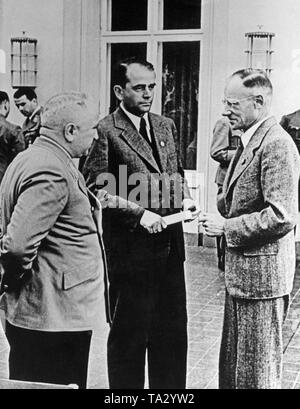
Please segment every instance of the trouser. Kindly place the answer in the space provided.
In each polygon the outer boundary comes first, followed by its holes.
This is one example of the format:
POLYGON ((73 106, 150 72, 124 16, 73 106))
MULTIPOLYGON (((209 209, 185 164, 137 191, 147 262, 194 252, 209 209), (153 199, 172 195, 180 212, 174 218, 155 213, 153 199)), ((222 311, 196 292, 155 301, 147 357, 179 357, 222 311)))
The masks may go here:
POLYGON ((287 313, 289 301, 289 296, 270 299, 253 300, 247 299, 241 299, 230 296, 226 290, 223 331, 221 345, 219 365, 219 389, 281 389, 283 354, 282 327, 287 313))
POLYGON ((218 262, 218 267, 223 273, 225 270, 225 252, 226 242, 224 234, 223 236, 220 236, 216 237, 217 252, 218 262))
POLYGON ((10 346, 9 363, 10 379, 25 381, 50 383, 66 385, 71 384, 77 384, 80 389, 85 389, 87 381, 88 360, 92 331, 72 332, 47 332, 34 330, 30 330, 14 326, 6 320, 6 335, 10 346))
POLYGON ((145 358, 147 350, 149 387, 153 389, 184 389, 186 384, 187 334, 186 294, 183 262, 174 256, 170 256, 165 269, 152 269, 149 265, 149 272, 139 272, 135 279, 127 280, 126 275, 122 282, 115 286, 111 283, 110 293, 117 294, 112 301, 113 311, 113 320, 108 340, 108 370, 110 389, 144 389, 145 371, 145 358))

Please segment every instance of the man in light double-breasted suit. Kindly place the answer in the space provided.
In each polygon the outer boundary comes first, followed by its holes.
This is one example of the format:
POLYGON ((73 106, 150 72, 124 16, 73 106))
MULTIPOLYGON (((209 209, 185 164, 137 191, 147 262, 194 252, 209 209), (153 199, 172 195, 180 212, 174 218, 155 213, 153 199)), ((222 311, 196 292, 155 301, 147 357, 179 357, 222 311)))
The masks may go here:
POLYGON ((180 212, 182 206, 186 209, 194 204, 189 195, 176 146, 176 130, 172 119, 149 113, 153 98, 155 83, 155 73, 152 64, 134 59, 119 63, 114 79, 114 92, 122 104, 114 113, 101 120, 98 127, 99 139, 93 145, 83 169, 88 185, 91 189, 106 189, 117 198, 113 207, 108 199, 107 207, 103 209, 103 234, 107 255, 110 286, 110 307, 112 323, 108 341, 108 372, 110 388, 144 388, 146 349, 148 353, 149 388, 185 388, 187 344, 187 324, 185 284, 183 263, 185 258, 182 225, 179 223, 166 227, 162 216, 180 212), (161 185, 176 174, 177 183, 164 191, 161 185), (128 199, 127 205, 121 205, 128 199), (106 177, 109 185, 105 186, 106 177))
POLYGON ((290 293, 292 289, 295 266, 295 247, 293 230, 296 222, 298 182, 300 169, 299 153, 289 135, 278 125, 274 117, 269 115, 272 96, 272 85, 265 73, 259 70, 246 69, 236 72, 229 78, 225 90, 225 110, 224 115, 228 117, 233 129, 241 129, 244 133, 241 138, 242 143, 229 166, 222 192, 218 197, 218 209, 222 215, 204 214, 201 220, 208 236, 216 236, 225 235, 226 243, 225 270, 226 297, 223 333, 220 356, 220 388, 256 389, 261 388, 281 388, 281 383, 283 347, 282 342, 282 325, 287 311, 290 293))

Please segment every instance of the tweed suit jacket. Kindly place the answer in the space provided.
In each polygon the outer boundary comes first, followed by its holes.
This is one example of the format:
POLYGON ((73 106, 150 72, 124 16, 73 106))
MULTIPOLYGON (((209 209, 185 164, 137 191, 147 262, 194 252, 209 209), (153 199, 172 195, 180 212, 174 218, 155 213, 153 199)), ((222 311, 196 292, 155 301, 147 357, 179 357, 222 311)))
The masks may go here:
POLYGON ((8 166, 17 154, 25 149, 24 137, 20 127, 9 122, 4 116, 0 114, 0 184, 8 166))
POLYGON ((157 176, 177 174, 180 186, 180 206, 183 198, 190 198, 189 192, 184 177, 183 171, 175 143, 177 137, 175 125, 171 119, 150 113, 149 118, 152 129, 152 136, 158 152, 160 164, 156 162, 149 144, 143 139, 124 112, 119 108, 112 114, 107 116, 99 122, 98 130, 99 138, 93 145, 83 169, 88 185, 91 189, 102 188, 107 189, 109 193, 127 201, 125 206, 119 205, 103 209, 103 234, 108 260, 110 278, 114 271, 125 272, 126 270, 135 271, 147 270, 160 260, 162 264, 166 261, 172 247, 181 261, 185 259, 182 225, 178 224, 169 227, 159 234, 151 235, 140 225, 140 220, 146 208, 163 216, 180 211, 174 204, 174 193, 171 188, 170 197, 170 203, 163 203, 162 194, 157 176), (104 180, 107 173, 114 176, 117 182, 116 191, 109 191, 108 185, 105 186, 104 180), (136 185, 134 177, 138 174, 142 181, 139 186, 142 202, 133 196, 136 185), (151 196, 151 190, 155 197, 151 196))
POLYGON ((226 255, 225 280, 229 294, 236 297, 259 299, 279 297, 290 293, 292 289, 295 266, 295 257, 294 228, 298 211, 297 202, 300 167, 299 155, 295 145, 290 137, 276 122, 275 118, 271 117, 262 123, 251 138, 243 152, 237 165, 233 170, 233 160, 230 165, 224 183, 223 192, 218 198, 218 209, 225 218, 225 235, 227 244, 226 255))
POLYGON ((40 136, 31 147, 17 156, 7 170, 0 189, 1 211, 1 237, 0 242, 1 260, 4 270, 3 280, 12 288, 2 295, 1 306, 5 311, 6 318, 11 324, 25 328, 44 331, 77 331, 93 329, 95 316, 104 305, 103 264, 102 253, 84 179, 79 173, 69 155, 60 147, 44 136, 40 136))

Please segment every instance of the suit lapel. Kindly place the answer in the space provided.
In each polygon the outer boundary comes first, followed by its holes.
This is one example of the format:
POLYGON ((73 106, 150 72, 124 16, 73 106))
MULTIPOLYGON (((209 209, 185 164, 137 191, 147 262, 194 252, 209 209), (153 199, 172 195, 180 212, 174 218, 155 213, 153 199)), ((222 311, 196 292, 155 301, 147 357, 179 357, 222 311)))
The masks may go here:
POLYGON ((234 160, 231 161, 227 171, 227 175, 224 182, 224 189, 225 195, 226 197, 237 180, 245 170, 249 166, 253 159, 256 151, 261 144, 267 132, 270 128, 276 124, 276 121, 274 117, 271 117, 261 124, 259 128, 255 132, 244 150, 241 155, 239 160, 235 168, 233 169, 234 160))
POLYGON ((133 150, 149 164, 158 172, 160 172, 159 167, 154 158, 150 145, 141 137, 136 129, 130 120, 119 107, 113 114, 114 119, 115 127, 120 129, 123 131, 120 135, 133 150))
POLYGON ((152 129, 152 132, 153 142, 155 145, 157 150, 162 171, 166 170, 167 166, 167 160, 168 156, 167 147, 167 139, 168 131, 162 120, 159 116, 149 113, 149 118, 152 129))

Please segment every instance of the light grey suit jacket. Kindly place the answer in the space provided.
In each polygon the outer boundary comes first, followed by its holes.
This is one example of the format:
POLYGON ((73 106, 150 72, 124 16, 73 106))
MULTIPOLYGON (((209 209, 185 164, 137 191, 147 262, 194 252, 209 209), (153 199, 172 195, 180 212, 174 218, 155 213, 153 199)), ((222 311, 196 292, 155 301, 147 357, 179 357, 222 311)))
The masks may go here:
POLYGON ((223 192, 218 198, 218 209, 225 218, 225 234, 227 245, 226 256, 225 279, 228 292, 233 296, 237 297, 258 299, 278 297, 290 293, 292 289, 295 266, 295 257, 294 228, 298 211, 297 199, 298 195, 298 184, 300 169, 299 155, 295 145, 288 134, 277 124, 273 117, 264 121, 254 134, 244 150, 236 167, 233 169, 233 160, 230 165, 224 183, 223 192))
POLYGON ((1 238, 0 242, 1 260, 5 273, 4 278, 8 284, 8 291, 2 295, 1 306, 5 311, 7 320, 14 325, 31 329, 50 331, 77 331, 91 329, 100 308, 104 308, 103 266, 101 249, 84 180, 76 168, 70 156, 62 149, 47 138, 40 136, 30 148, 18 155, 7 170, 0 189, 1 211, 1 238))

